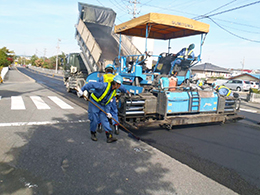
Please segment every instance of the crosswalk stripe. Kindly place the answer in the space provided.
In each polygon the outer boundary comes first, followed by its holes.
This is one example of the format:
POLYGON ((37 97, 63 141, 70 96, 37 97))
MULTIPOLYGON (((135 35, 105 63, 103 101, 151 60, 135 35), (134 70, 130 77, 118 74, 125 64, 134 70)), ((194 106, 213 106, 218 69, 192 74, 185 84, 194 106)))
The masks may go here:
POLYGON ((31 99, 34 103, 38 110, 39 109, 50 109, 50 107, 43 101, 41 97, 37 96, 30 96, 31 99))
POLYGON ((25 110, 25 107, 22 96, 11 96, 11 110, 25 110))
POLYGON ((63 109, 73 109, 73 107, 72 107, 59 98, 55 96, 48 96, 49 98, 50 99, 60 107, 63 109))
POLYGON ((91 121, 87 120, 78 120, 74 121, 47 121, 31 122, 18 122, 4 123, 0 123, 0 127, 4 127, 17 126, 29 126, 38 125, 36 126, 45 125, 61 124, 72 123, 88 123, 91 121))

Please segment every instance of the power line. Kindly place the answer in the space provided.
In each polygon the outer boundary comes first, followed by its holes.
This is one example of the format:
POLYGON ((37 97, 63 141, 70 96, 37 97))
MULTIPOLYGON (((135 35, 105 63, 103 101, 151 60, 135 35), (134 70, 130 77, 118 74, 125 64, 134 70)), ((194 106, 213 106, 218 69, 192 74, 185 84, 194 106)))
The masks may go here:
MULTIPOLYGON (((152 7, 160 9, 172 11, 182 13, 191 15, 195 16, 199 16, 196 14, 195 14, 187 12, 181 11, 176 9, 172 9, 168 7, 163 7, 152 5, 146 5, 144 6, 152 7)), ((142 3, 141 5, 143 5, 142 3)))
POLYGON ((141 5, 146 5, 152 1, 154 0, 151 0, 147 2, 141 5))
POLYGON ((225 25, 222 24, 222 28, 224 26, 225 27, 236 30, 248 33, 255 34, 260 34, 260 32, 254 32, 240 29, 232 27, 225 25))
POLYGON ((231 21, 220 19, 215 18, 214 20, 217 20, 230 23, 231 22, 233 24, 244 26, 250 27, 253 28, 260 29, 260 27, 255 26, 251 25, 245 24, 240 23, 231 21))
POLYGON ((120 7, 118 6, 120 5, 115 4, 113 1, 109 0, 112 4, 122 11, 126 11, 120 7))
POLYGON ((114 1, 124 10, 122 11, 125 11, 125 7, 124 7, 120 4, 117 2, 117 0, 114 1))
POLYGON ((255 1, 257 2, 254 2, 244 5, 237 7, 227 10, 213 14, 206 16, 209 17, 210 17, 221 14, 232 11, 243 8, 249 6, 259 3, 260 3, 260 1, 255 1))
POLYGON ((249 39, 238 35, 233 33, 228 30, 224 28, 212 19, 213 18, 207 17, 209 19, 219 27, 230 34, 241 39, 246 40, 252 42, 260 43, 260 41, 249 39))
POLYGON ((204 18, 202 17, 209 14, 222 8, 238 0, 234 0, 221 6, 207 13, 202 15, 202 16, 199 16, 192 19, 199 20, 200 18, 204 18))
POLYGON ((105 7, 99 0, 97 0, 98 3, 105 7))

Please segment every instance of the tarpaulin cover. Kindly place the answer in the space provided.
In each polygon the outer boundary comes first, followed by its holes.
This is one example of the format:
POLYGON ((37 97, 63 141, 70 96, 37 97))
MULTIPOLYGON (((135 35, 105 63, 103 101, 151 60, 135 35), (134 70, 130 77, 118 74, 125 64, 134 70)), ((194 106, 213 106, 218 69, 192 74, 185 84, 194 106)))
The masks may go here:
POLYGON ((93 23, 106 26, 113 27, 116 16, 116 14, 113 10, 109 8, 101 7, 93 5, 82 3, 78 3, 78 9, 80 13, 80 18, 84 21, 82 22, 93 23))
POLYGON ((148 38, 160 39, 164 39, 164 40, 183 37, 199 34, 205 33, 209 33, 209 24, 208 24, 191 19, 185 17, 166 14, 154 13, 150 13, 139 17, 118 25, 114 27, 114 32, 133 36, 146 37, 146 26, 148 23, 148 38))

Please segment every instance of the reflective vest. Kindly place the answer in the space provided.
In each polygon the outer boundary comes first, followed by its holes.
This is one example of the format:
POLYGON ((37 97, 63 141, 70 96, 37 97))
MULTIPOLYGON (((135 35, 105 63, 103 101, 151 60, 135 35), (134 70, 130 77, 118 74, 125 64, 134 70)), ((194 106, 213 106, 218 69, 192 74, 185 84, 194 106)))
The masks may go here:
POLYGON ((114 77, 116 76, 112 74, 104 74, 103 77, 104 81, 102 82, 107 83, 108 83, 112 82, 114 77))
POLYGON ((198 86, 203 86, 203 81, 201 80, 198 81, 198 86))
POLYGON ((218 91, 221 89, 227 89, 228 91, 227 95, 225 96, 229 96, 231 93, 232 92, 228 87, 224 86, 220 86, 217 90, 218 91))
POLYGON ((184 55, 185 56, 178 56, 178 58, 185 58, 183 57, 188 58, 189 54, 190 56, 193 51, 191 49, 188 53, 188 49, 187 47, 184 55))
MULTIPOLYGON (((98 98, 97 98, 93 92, 91 95, 91 97, 98 103, 100 103, 108 93, 110 89, 111 85, 110 81, 107 85, 106 89, 105 90, 102 95, 98 98)), ((116 94, 116 90, 114 89, 112 93, 112 94, 109 99, 105 104, 106 106, 116 94)))

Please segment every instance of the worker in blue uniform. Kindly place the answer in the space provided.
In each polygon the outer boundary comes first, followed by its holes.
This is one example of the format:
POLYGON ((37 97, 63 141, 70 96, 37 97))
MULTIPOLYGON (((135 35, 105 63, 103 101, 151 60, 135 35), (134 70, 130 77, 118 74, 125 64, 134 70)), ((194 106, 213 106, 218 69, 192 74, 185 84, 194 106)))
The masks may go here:
MULTIPOLYGON (((101 77, 99 78, 99 82, 111 82, 116 75, 114 75, 114 66, 112 64, 108 64, 105 68, 105 74, 101 77)), ((113 118, 118 121, 118 111, 116 102, 116 98, 114 96, 113 99, 111 101, 110 108, 111 108, 110 112, 113 118)), ((112 123, 114 127, 115 131, 115 134, 118 135, 119 133, 119 124, 117 123, 113 120, 112 123)), ((128 93, 129 96, 131 96, 130 92, 122 85, 121 85, 119 89, 120 91, 124 93, 128 93)), ((98 132, 102 132, 102 127, 100 122, 98 125, 98 132)))
POLYGON ((219 94, 223 96, 228 96, 226 97, 231 96, 233 96, 232 92, 228 87, 221 85, 223 86, 216 86, 215 88, 218 93, 219 91, 219 94))
POLYGON ((202 87, 204 84, 203 80, 201 79, 200 78, 197 82, 197 86, 202 87))
POLYGON ((178 71, 174 69, 175 67, 175 65, 180 65, 183 60, 188 60, 193 61, 195 58, 193 50, 195 48, 195 44, 190 44, 188 48, 182 48, 177 54, 173 54, 174 59, 171 63, 171 67, 173 67, 173 72, 170 74, 177 75, 178 71))
POLYGON ((195 44, 190 44, 188 48, 184 48, 175 55, 176 59, 175 64, 180 64, 182 60, 187 59, 194 60, 194 54, 193 49, 195 48, 195 44))
POLYGON ((122 77, 118 75, 113 78, 113 81, 107 83, 95 82, 90 82, 84 85, 80 90, 79 86, 77 89, 80 96, 82 96, 84 91, 84 93, 87 97, 90 90, 91 90, 95 91, 90 95, 90 100, 97 105, 107 113, 107 115, 104 113, 98 108, 93 104, 89 101, 88 112, 88 117, 90 121, 90 124, 91 138, 93 141, 97 141, 96 130, 99 120, 101 121, 102 125, 105 130, 107 138, 107 143, 109 143, 117 141, 117 139, 113 137, 111 128, 108 119, 109 119, 113 118, 110 112, 111 101, 116 94, 116 90, 119 89, 123 81, 122 77))

